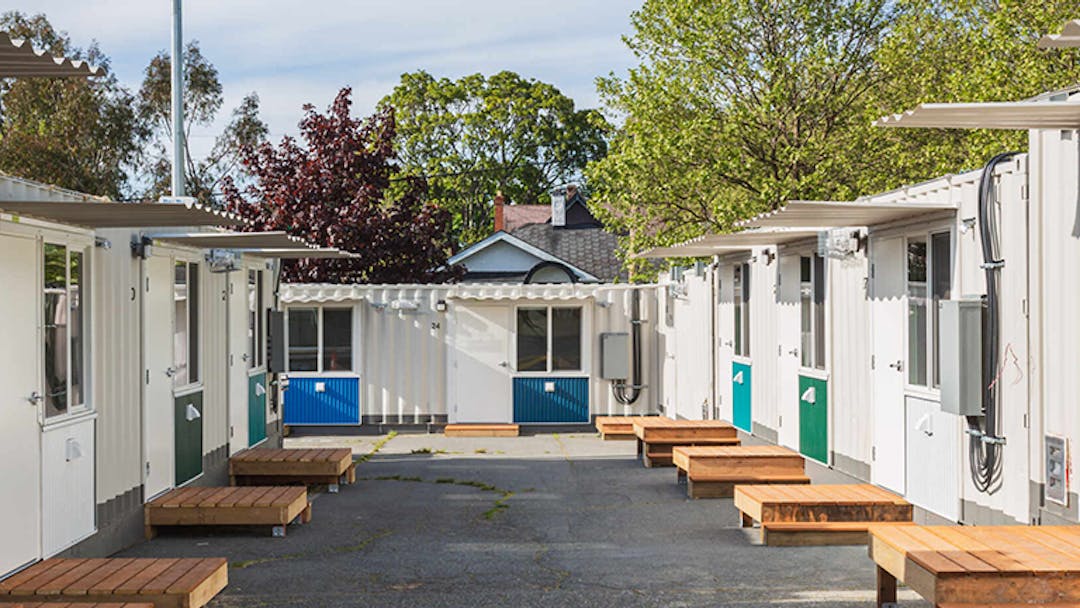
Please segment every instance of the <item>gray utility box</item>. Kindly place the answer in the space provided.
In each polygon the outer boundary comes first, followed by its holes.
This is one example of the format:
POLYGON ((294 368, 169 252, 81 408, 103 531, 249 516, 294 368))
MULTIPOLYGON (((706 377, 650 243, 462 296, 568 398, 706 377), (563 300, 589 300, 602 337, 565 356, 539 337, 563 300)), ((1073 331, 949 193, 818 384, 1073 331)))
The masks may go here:
POLYGON ((984 304, 982 298, 967 298, 958 300, 949 300, 940 302, 940 376, 941 408, 943 412, 964 416, 983 416, 982 400, 984 381, 982 374, 983 352, 982 354, 984 304))
POLYGON ((629 378, 630 352, 630 341, 628 333, 602 333, 600 337, 601 357, 601 378, 607 380, 624 380, 629 378))

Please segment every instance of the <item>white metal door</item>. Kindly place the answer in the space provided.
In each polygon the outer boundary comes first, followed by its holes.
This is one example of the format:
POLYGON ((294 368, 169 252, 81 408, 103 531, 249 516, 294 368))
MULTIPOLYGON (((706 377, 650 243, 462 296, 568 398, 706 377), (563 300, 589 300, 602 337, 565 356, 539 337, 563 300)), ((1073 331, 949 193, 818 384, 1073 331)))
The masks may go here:
POLYGON ((717 418, 731 422, 733 413, 732 407, 733 399, 731 377, 734 340, 733 274, 731 265, 721 265, 718 269, 718 302, 716 312, 717 357, 715 370, 717 403, 717 418))
POLYGON ((905 307, 904 246, 902 238, 876 239, 871 248, 871 270, 873 277, 871 304, 873 352, 873 458, 871 479, 874 483, 900 493, 905 492, 905 480, 904 347, 904 327, 907 317, 905 307))
POLYGON ((457 423, 510 423, 512 418, 512 403, 510 371, 510 329, 511 307, 504 305, 475 305, 463 304, 456 307, 454 336, 455 348, 451 372, 454 376, 455 388, 449 421, 457 423))
POLYGON ((0 325, 3 329, 3 343, 0 347, 0 479, 4 482, 6 490, 0 504, 0 520, 3 532, 0 536, 0 576, 40 557, 41 521, 41 481, 39 411, 32 394, 41 392, 39 373, 38 303, 41 299, 37 270, 41 266, 35 239, 0 235, 0 283, 7 295, 0 297, 0 325))
POLYGON ((228 377, 229 413, 229 438, 230 454, 248 447, 248 385, 249 381, 248 366, 248 290, 246 269, 228 273, 229 296, 228 301, 228 331, 229 373, 228 377))
POLYGON ((799 379, 801 331, 800 314, 801 261, 800 256, 788 255, 780 258, 780 279, 778 315, 779 372, 778 383, 779 405, 778 409, 779 419, 778 439, 780 444, 798 450, 799 446, 799 396, 798 391, 799 379))
POLYGON ((143 331, 144 339, 145 388, 143 405, 144 415, 144 449, 146 461, 144 465, 144 494, 149 498, 171 488, 174 483, 174 431, 173 360, 173 311, 174 307, 173 268, 171 257, 153 255, 145 262, 143 331))

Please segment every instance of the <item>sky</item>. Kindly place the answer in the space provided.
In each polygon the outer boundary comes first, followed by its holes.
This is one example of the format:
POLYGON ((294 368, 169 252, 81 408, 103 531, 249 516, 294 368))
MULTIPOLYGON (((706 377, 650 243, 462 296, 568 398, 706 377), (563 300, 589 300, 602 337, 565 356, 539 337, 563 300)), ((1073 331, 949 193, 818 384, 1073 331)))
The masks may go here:
MULTIPOLYGON (((629 16, 643 0, 185 0, 183 9, 184 41, 198 40, 204 55, 218 68, 226 100, 216 125, 193 132, 193 156, 209 149, 214 135, 243 96, 252 91, 260 94, 263 119, 268 123, 273 141, 294 133, 305 102, 324 110, 342 86, 352 86, 355 112, 366 114, 393 88, 402 73, 423 69, 441 78, 509 70, 556 85, 582 108, 599 106, 593 79, 611 72, 622 73, 634 63, 621 37, 630 31, 629 16)), ((45 14, 56 28, 67 32, 76 46, 84 47, 96 40, 113 62, 113 69, 127 86, 136 91, 150 57, 171 45, 171 0, 14 0, 9 9, 45 14)))

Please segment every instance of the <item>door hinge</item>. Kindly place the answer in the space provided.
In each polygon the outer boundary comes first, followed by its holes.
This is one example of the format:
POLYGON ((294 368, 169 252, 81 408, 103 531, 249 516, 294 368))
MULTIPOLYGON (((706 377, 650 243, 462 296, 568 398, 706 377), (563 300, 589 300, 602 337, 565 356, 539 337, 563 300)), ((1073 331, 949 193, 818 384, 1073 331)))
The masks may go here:
POLYGON ((872 446, 872 462, 876 461, 876 446, 872 446))
POLYGON ((148 292, 150 291, 150 282, 149 277, 145 277, 145 291, 148 292))
POLYGON ((783 418, 781 414, 779 417, 778 415, 778 426, 782 427, 783 425, 783 418))
POLYGON ((151 469, 151 465, 150 461, 146 461, 145 466, 145 472, 146 478, 149 478, 151 469))
POLYGON ((876 360, 874 355, 872 355, 871 358, 871 368, 873 371, 876 367, 876 360))
POLYGON ((150 370, 148 369, 146 370, 145 371, 145 383, 148 385, 150 382, 150 370))

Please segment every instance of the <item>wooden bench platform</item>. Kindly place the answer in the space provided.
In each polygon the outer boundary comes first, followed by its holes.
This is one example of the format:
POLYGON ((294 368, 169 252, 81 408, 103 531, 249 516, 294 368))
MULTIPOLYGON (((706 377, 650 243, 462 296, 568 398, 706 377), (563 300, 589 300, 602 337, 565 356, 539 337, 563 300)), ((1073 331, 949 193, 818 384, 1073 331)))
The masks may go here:
POLYGON ((930 526, 877 524, 870 528, 869 554, 877 566, 877 606, 896 602, 897 580, 901 580, 934 606, 997 606, 1018 605, 1061 606, 1080 603, 1080 530, 1073 526, 930 526))
POLYGON ((150 603, 118 603, 114 602, 98 603, 58 602, 29 602, 7 603, 0 599, 0 608, 154 608, 154 605, 150 603))
POLYGON ((245 487, 195 487, 175 489, 144 505, 144 522, 146 539, 153 539, 159 526, 270 526, 272 535, 276 537, 284 537, 287 525, 294 521, 309 522, 311 517, 311 510, 306 487, 292 486, 249 486, 245 487))
POLYGON ((913 506, 900 496, 871 484, 848 484, 844 485, 740 485, 735 487, 734 504, 741 514, 744 527, 752 526, 754 522, 761 522, 762 542, 767 545, 830 545, 867 544, 867 526, 873 523, 893 523, 912 522, 913 506))
POLYGON ((228 584, 227 562, 225 558, 188 558, 180 559, 132 558, 72 559, 51 558, 33 565, 0 582, 0 602, 78 602, 80 607, 90 603, 152 603, 155 608, 199 608, 205 605, 228 584))
POLYGON ((811 482, 805 474, 803 457, 794 451, 775 445, 756 445, 752 446, 676 446, 673 451, 673 461, 677 469, 677 479, 679 483, 686 482, 688 496, 692 498, 719 498, 732 497, 736 486, 748 484, 807 484, 811 482))
POLYGON ((310 485, 326 485, 331 493, 337 492, 340 483, 355 483, 355 465, 350 448, 308 449, 249 448, 232 456, 229 461, 230 485, 250 485, 273 486, 297 484, 310 485))
POLYGON ((669 466, 673 464, 672 451, 675 446, 738 446, 740 442, 737 431, 731 424, 722 421, 710 420, 700 421, 662 419, 658 417, 640 417, 633 421, 634 434, 637 440, 638 456, 646 467, 669 466))
POLYGON ((603 440, 636 440, 633 427, 633 422, 638 419, 645 419, 649 418, 658 419, 669 420, 669 418, 662 416, 612 416, 602 415, 595 418, 595 427, 603 440))
POLYGON ((448 424, 444 429, 444 435, 448 437, 515 437, 519 436, 519 425, 515 424, 448 424))

